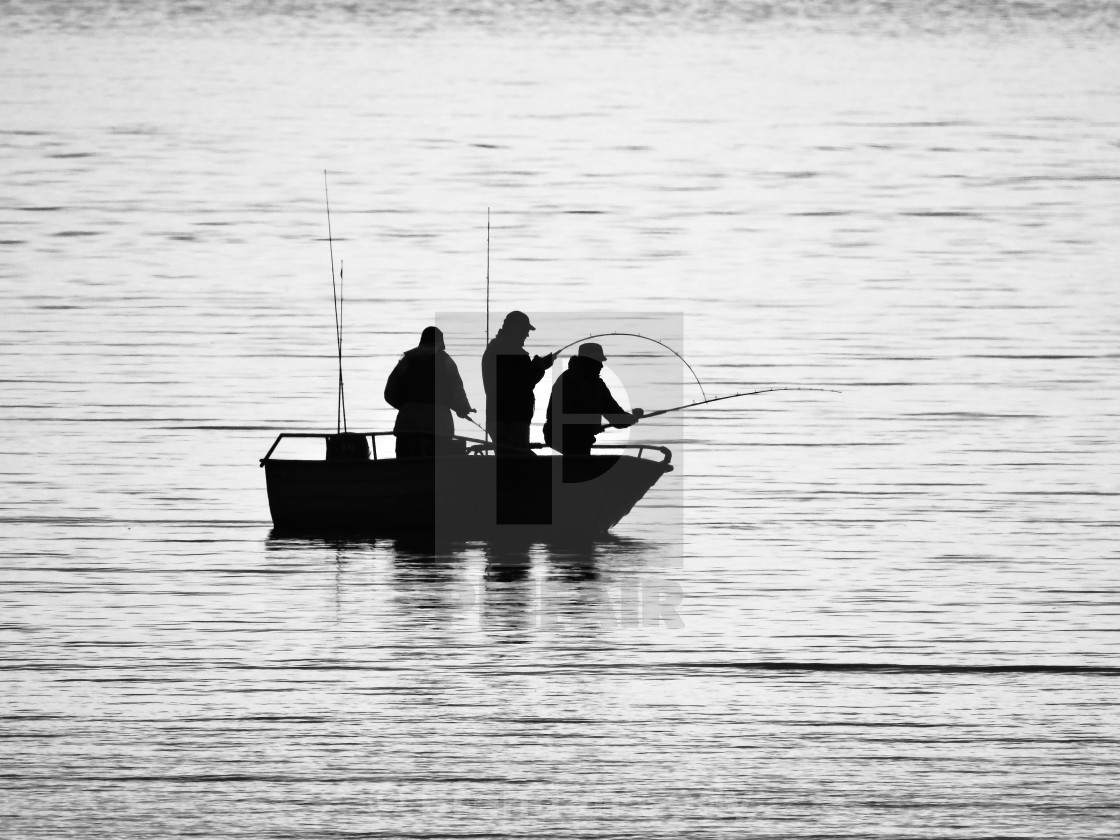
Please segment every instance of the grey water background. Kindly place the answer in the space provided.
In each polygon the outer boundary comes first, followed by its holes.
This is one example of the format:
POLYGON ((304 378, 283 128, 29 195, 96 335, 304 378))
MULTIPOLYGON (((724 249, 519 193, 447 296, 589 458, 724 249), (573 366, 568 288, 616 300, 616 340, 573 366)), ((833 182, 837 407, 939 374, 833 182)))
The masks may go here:
MULTIPOLYGON (((0 452, 0 833, 5 837, 1115 837, 1119 831, 1117 698, 1120 291, 1120 8, 1116 2, 985 3, 837 2, 0 3, 0 452), (608 539, 585 551, 537 545, 512 556, 480 542, 429 554, 403 543, 284 539, 272 535, 259 459, 280 430, 333 430, 337 376, 322 171, 330 171, 334 255, 343 272, 349 427, 389 428, 380 390, 395 360, 438 313, 462 313, 448 343, 481 407, 476 360, 484 339, 487 207, 491 209, 491 322, 513 307, 533 315, 537 353, 574 341, 572 313, 587 312, 588 331, 669 320, 683 325, 682 351, 711 395, 785 384, 837 388, 842 394, 781 394, 722 403, 635 428, 630 438, 670 444, 677 467, 608 539), (644 621, 642 593, 650 584, 679 586, 678 622, 644 621)), ((604 340, 628 403, 656 409, 632 373, 655 362, 689 400, 699 389, 673 357, 639 340, 604 340)))

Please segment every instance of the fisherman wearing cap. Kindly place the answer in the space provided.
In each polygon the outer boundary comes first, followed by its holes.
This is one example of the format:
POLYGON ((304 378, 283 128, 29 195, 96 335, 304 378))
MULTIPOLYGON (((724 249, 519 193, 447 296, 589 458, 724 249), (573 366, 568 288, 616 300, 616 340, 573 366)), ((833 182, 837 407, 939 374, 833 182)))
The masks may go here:
POLYGON ((404 354, 388 378, 384 394, 386 401, 398 410, 394 429, 397 457, 430 457, 436 454, 455 454, 453 411, 464 420, 473 412, 456 365, 445 349, 442 331, 432 325, 423 330, 419 345, 404 354))
POLYGON ((530 357, 524 346, 530 331, 535 329, 524 312, 512 311, 505 318, 502 327, 487 347, 482 358, 482 374, 486 397, 486 429, 493 439, 497 455, 530 455, 529 431, 535 408, 534 388, 554 362, 555 354, 530 357))
POLYGON ((589 455, 598 433, 604 430, 605 426, 628 427, 637 422, 645 413, 640 408, 628 413, 617 403, 600 374, 606 358, 602 346, 596 343, 583 343, 578 350, 578 354, 569 360, 568 369, 555 381, 547 408, 544 429, 545 443, 565 455, 589 455))

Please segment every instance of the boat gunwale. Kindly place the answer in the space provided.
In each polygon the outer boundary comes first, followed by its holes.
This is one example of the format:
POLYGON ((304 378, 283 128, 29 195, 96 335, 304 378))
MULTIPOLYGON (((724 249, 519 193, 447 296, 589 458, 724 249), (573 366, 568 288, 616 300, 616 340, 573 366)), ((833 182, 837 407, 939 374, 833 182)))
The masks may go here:
MULTIPOLYGON (((293 462, 324 463, 328 462, 328 458, 272 458, 273 454, 284 438, 301 439, 310 439, 319 438, 327 440, 338 434, 358 435, 371 439, 372 458, 355 459, 359 461, 388 461, 399 460, 395 457, 387 458, 379 458, 377 453, 376 438, 395 435, 392 431, 375 432, 280 432, 264 457, 259 460, 259 465, 263 468, 268 462, 293 462)), ((665 473, 674 469, 671 464, 672 452, 668 447, 657 444, 594 444, 591 449, 600 451, 594 454, 609 454, 605 450, 638 450, 636 459, 646 461, 641 455, 647 450, 661 454, 662 458, 661 462, 651 462, 665 467, 665 473)), ((494 457, 486 454, 494 450, 494 446, 489 442, 457 435, 446 435, 441 437, 469 444, 464 455, 445 456, 450 458, 471 457, 494 457)), ((552 449, 544 444, 530 444, 532 450, 552 449)), ((557 456, 563 457, 562 453, 557 452, 557 456)))

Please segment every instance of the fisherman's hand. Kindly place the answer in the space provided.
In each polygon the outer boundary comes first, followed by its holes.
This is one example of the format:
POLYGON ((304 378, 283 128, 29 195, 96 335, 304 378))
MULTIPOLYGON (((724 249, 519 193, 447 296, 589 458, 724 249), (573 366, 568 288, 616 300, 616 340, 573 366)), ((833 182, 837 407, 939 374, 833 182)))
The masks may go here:
POLYGON ((544 369, 548 369, 552 367, 555 361, 557 354, 551 353, 542 357, 538 356, 537 360, 543 364, 544 369))
POLYGON ((472 408, 468 408, 466 412, 456 412, 458 416, 462 419, 469 419, 470 414, 476 413, 476 410, 472 408))
POLYGON ((634 422, 636 422, 642 418, 645 413, 643 409, 639 408, 634 408, 631 412, 634 418, 634 422))

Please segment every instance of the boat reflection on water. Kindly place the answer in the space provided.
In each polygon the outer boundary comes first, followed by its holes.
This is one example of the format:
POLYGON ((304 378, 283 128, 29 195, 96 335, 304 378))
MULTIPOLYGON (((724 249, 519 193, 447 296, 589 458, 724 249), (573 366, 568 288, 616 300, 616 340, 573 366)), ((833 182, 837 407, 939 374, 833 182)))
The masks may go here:
MULTIPOLYGON (((472 635, 480 632, 492 641, 527 641, 533 631, 574 632, 588 639, 608 631, 649 625, 643 619, 652 590, 663 593, 676 545, 610 536, 593 540, 547 542, 518 539, 436 541, 426 537, 375 538, 352 535, 343 537, 297 536, 274 530, 268 540, 269 553, 305 567, 331 573, 338 620, 374 632, 377 626, 431 635, 431 644, 452 648, 482 640, 472 635)), ((658 594, 659 604, 673 607, 678 602, 658 594)))
POLYGON ((532 554, 533 544, 522 541, 495 541, 484 546, 485 561, 484 580, 497 583, 509 583, 527 578, 532 570, 532 554))

